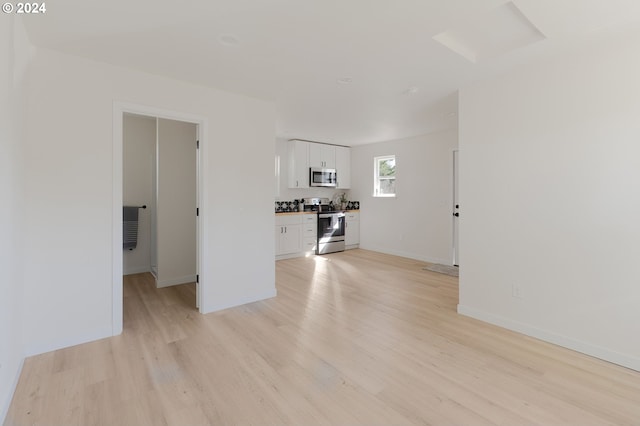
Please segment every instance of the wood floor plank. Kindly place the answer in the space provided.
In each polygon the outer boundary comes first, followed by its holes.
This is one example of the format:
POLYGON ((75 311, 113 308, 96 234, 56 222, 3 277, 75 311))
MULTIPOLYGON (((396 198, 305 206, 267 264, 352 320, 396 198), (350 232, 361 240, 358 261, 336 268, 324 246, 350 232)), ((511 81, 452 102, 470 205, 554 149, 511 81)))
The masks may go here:
POLYGON ((640 373, 457 314, 458 278, 423 270, 424 262, 363 250, 353 250, 324 256, 284 260, 276 263, 278 297, 202 316, 195 309, 194 284, 157 289, 150 273, 124 277, 124 330, 122 335, 29 358, 26 362, 4 425, 405 425, 640 425, 640 373))

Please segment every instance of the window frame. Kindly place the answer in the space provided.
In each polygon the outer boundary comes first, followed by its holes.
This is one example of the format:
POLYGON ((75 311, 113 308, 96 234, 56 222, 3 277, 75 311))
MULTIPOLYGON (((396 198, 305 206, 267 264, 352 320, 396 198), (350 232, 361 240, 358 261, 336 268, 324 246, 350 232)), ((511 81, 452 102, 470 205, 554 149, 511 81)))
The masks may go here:
POLYGON ((395 198, 397 194, 397 187, 395 187, 396 180, 397 176, 397 171, 394 169, 394 173, 392 177, 386 176, 380 176, 379 170, 380 168, 380 163, 384 161, 393 160, 395 168, 397 164, 396 154, 391 155, 375 156, 374 159, 374 178, 373 193, 373 197, 380 198, 395 198), (381 180, 394 180, 394 193, 380 193, 380 184, 381 180))

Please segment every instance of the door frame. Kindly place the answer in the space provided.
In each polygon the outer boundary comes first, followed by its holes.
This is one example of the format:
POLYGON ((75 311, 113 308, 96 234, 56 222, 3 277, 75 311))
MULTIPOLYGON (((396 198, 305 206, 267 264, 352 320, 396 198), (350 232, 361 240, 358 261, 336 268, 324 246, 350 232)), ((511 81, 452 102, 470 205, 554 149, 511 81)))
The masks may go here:
MULTIPOLYGON (((112 335, 121 334, 123 329, 123 272, 122 239, 123 176, 123 114, 129 113, 196 124, 199 147, 196 160, 197 178, 197 198, 198 207, 201 213, 207 204, 207 173, 206 162, 202 160, 206 157, 206 150, 207 120, 203 117, 165 109, 130 103, 114 101, 113 106, 113 168, 112 231, 112 335)), ((206 221, 201 220, 202 214, 196 218, 197 234, 197 240, 196 273, 199 277, 199 282, 196 286, 196 302, 201 313, 206 295, 205 283, 206 279, 201 272, 203 263, 208 251, 208 245, 205 238, 206 232, 206 221)))
POLYGON ((455 205, 459 204, 459 150, 455 148, 452 152, 452 176, 453 180, 452 191, 453 189, 452 198, 452 266, 459 266, 459 217, 454 215, 459 212, 455 205))

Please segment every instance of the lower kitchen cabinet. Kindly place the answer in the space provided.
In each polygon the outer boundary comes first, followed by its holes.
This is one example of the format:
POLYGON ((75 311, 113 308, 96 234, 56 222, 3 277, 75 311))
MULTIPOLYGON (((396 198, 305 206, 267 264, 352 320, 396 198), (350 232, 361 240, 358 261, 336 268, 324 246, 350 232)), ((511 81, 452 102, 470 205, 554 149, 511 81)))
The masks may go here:
MULTIPOLYGON (((278 260, 315 254, 317 243, 317 215, 314 213, 310 214, 296 213, 286 213, 282 214, 276 214, 275 239, 275 250, 276 260, 278 260)), ((345 213, 345 243, 346 249, 358 248, 360 239, 359 216, 359 212, 350 211, 345 213)))
POLYGON ((317 214, 306 214, 302 216, 302 249, 303 255, 315 254, 317 243, 317 214))
POLYGON ((301 238, 302 232, 302 225, 299 216, 295 215, 290 216, 276 217, 275 236, 276 247, 275 248, 276 256, 297 253, 301 251, 302 247, 302 242, 301 238))
POLYGON ((359 212, 347 212, 345 216, 345 243, 346 249, 358 248, 360 238, 359 217, 359 212))
POLYGON ((276 215, 275 238, 275 250, 276 260, 302 256, 308 254, 314 254, 317 242, 317 217, 315 213, 313 214, 288 214, 276 215))

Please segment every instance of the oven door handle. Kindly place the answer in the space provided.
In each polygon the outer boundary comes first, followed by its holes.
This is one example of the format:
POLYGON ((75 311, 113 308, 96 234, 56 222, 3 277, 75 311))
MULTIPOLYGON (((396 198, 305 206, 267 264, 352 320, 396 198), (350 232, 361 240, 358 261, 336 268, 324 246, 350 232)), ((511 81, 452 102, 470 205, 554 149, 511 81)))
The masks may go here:
POLYGON ((335 212, 331 213, 319 213, 318 216, 320 218, 326 218, 337 217, 339 218, 344 217, 346 216, 344 212, 335 212))

